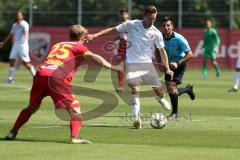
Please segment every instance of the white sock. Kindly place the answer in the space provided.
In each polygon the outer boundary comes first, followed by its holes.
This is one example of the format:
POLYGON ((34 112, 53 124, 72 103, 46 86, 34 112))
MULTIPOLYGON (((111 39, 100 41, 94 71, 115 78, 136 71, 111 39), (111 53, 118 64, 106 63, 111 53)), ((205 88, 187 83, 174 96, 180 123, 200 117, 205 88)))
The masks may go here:
POLYGON ((15 67, 10 67, 9 70, 9 75, 8 79, 11 80, 13 79, 13 76, 15 71, 15 67))
POLYGON ((36 72, 34 66, 31 66, 30 71, 33 77, 34 75, 35 77, 36 72))
POLYGON ((132 113, 135 119, 136 120, 140 120, 140 104, 139 95, 132 95, 131 103, 132 113))
POLYGON ((240 72, 236 72, 236 74, 234 82, 234 86, 233 87, 234 89, 238 89, 238 87, 240 79, 240 72))

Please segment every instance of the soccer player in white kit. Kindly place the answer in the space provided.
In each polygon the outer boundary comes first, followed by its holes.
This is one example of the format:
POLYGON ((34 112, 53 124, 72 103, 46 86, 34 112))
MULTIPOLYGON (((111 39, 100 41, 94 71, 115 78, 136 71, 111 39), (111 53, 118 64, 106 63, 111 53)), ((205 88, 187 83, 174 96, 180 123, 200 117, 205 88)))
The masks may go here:
POLYGON ((16 14, 16 21, 12 26, 10 33, 8 35, 4 40, 5 41, 0 42, 0 48, 2 48, 7 41, 14 36, 15 40, 12 48, 11 51, 9 59, 10 66, 9 71, 9 76, 5 83, 9 83, 9 84, 14 82, 14 80, 13 76, 16 69, 15 68, 15 64, 18 57, 20 57, 22 60, 25 67, 30 70, 30 71, 33 76, 35 75, 35 71, 34 66, 30 64, 29 51, 29 45, 28 41, 29 35, 29 24, 22 18, 24 18, 22 12, 18 11, 16 14))
POLYGON ((115 27, 105 29, 97 33, 88 35, 86 40, 91 40, 97 37, 113 32, 127 33, 128 38, 128 42, 130 45, 127 49, 126 60, 125 64, 126 72, 126 78, 128 85, 131 90, 131 106, 134 118, 135 118, 133 125, 136 129, 141 128, 140 109, 140 105, 139 96, 141 81, 142 79, 148 82, 152 86, 154 93, 155 91, 157 101, 167 110, 172 109, 169 103, 164 97, 165 94, 163 88, 163 84, 159 80, 158 76, 152 62, 152 59, 154 51, 154 45, 158 49, 163 62, 166 68, 166 74, 169 74, 172 78, 173 72, 169 69, 168 58, 166 52, 164 49, 164 43, 162 35, 158 29, 153 25, 156 19, 157 15, 157 11, 156 7, 152 6, 144 6, 143 20, 131 20, 123 23, 115 27))
POLYGON ((233 87, 228 90, 228 92, 237 92, 238 90, 239 83, 240 79, 240 53, 238 53, 238 57, 235 71, 235 76, 234 83, 233 87))

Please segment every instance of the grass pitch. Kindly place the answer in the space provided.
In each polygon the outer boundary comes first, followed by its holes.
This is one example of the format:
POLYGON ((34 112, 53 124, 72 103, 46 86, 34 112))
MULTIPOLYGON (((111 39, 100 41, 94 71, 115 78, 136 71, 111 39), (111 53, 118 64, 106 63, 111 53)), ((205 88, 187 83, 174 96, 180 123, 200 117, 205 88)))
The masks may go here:
MULTIPOLYGON (((142 129, 138 130, 132 129, 132 122, 130 118, 122 115, 130 115, 130 107, 115 93, 110 76, 111 74, 109 70, 102 70, 94 83, 88 83, 84 82, 82 76, 86 73, 82 67, 73 82, 74 85, 100 90, 110 93, 118 99, 118 104, 116 108, 102 117, 97 118, 84 122, 84 126, 81 131, 81 136, 92 141, 95 144, 89 145, 73 145, 69 144, 69 130, 68 123, 57 118, 54 113, 54 108, 51 98, 45 98, 40 109, 21 130, 16 141, 5 141, 2 139, 8 132, 20 111, 28 102, 32 80, 28 71, 22 68, 15 73, 15 83, 11 85, 6 85, 3 82, 7 76, 7 68, 0 69, 0 124, 0 156, 2 160, 15 159, 19 160, 34 159, 55 159, 59 160, 64 159, 93 159, 104 160, 108 159, 115 160, 131 159, 144 160, 148 159, 155 160, 163 159, 172 160, 180 159, 189 160, 235 160, 240 158, 240 116, 239 93, 228 93, 227 89, 231 87, 233 81, 234 71, 223 71, 221 78, 217 79, 214 75, 214 71, 210 71, 208 79, 204 80, 200 78, 200 71, 194 70, 186 71, 182 87, 191 81, 194 85, 194 89, 196 94, 196 101, 191 101, 188 95, 182 95, 179 99, 179 106, 180 118, 177 120, 169 121, 166 127, 160 130, 152 129, 149 124, 148 118, 151 112, 157 112, 160 110, 167 114, 152 97, 144 98, 140 98, 144 123, 142 129)), ((80 95, 76 95, 80 101, 82 113, 95 108, 102 103, 102 99, 97 99, 93 97, 81 96, 81 89, 80 95)), ((143 89, 149 89, 149 87, 143 87, 143 89)))

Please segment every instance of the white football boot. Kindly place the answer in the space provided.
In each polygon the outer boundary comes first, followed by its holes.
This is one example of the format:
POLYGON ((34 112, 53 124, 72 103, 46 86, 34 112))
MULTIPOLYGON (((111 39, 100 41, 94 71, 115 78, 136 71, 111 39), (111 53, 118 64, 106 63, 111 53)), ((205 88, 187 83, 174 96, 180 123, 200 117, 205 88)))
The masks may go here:
POLYGON ((165 110, 170 111, 171 110, 171 106, 169 102, 163 97, 157 96, 156 99, 162 106, 165 110))

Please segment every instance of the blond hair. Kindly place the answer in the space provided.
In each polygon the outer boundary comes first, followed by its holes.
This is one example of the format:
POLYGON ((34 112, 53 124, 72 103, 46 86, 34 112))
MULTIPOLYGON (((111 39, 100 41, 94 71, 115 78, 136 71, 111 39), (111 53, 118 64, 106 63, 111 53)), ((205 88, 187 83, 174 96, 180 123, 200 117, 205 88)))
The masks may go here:
POLYGON ((72 25, 69 30, 69 36, 70 40, 78 40, 84 35, 88 33, 87 29, 82 26, 78 24, 76 25, 72 25))

